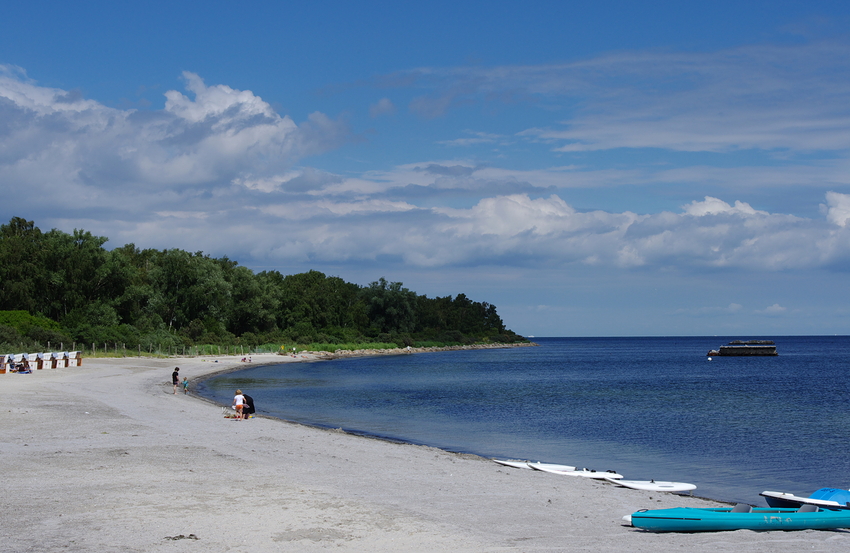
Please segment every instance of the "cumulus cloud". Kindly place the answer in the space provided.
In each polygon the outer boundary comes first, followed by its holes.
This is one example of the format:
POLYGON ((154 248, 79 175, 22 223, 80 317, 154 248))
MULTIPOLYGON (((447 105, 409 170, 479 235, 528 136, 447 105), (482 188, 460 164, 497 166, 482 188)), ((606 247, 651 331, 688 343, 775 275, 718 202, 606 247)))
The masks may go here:
POLYGON ((767 213, 754 210, 749 204, 738 201, 733 206, 719 199, 706 196, 704 201, 695 201, 683 207, 685 213, 689 215, 700 216, 727 213, 725 214, 762 215, 767 215, 767 213))
MULTIPOLYGON (((257 190, 274 189, 273 175, 286 173, 299 159, 336 147, 348 133, 344 125, 316 112, 299 126, 288 117, 277 114, 264 100, 250 91, 239 91, 224 85, 207 86, 197 74, 183 73, 188 95, 174 90, 166 92, 165 109, 151 112, 113 109, 64 90, 42 87, 21 75, 5 70, 0 76, 0 179, 47 193, 68 209, 116 209, 128 202, 138 202, 137 207, 155 208, 156 203, 163 200, 191 202, 225 196, 233 181, 257 190)), ((26 201, 22 193, 16 200, 26 201)))
MULTIPOLYGON (((482 199, 468 208, 437 207, 423 208, 407 202, 383 200, 292 203, 266 206, 261 210, 269 226, 289 228, 285 234, 292 242, 281 250, 290 254, 296 250, 315 259, 340 262, 387 257, 415 266, 430 267, 497 263, 506 265, 563 266, 571 264, 619 268, 696 270, 777 271, 831 267, 848 261, 850 236, 824 220, 812 220, 758 211, 741 204, 736 206, 712 198, 688 204, 678 213, 637 214, 630 212, 578 211, 556 195, 535 199, 523 193, 482 199), (289 224, 298 220, 297 229, 289 224)), ((728 308, 730 312, 741 307, 732 303, 728 308)))
MULTIPOLYGON (((280 266, 288 262, 343 264, 382 261, 417 267, 512 266, 535 267, 599 267, 619 271, 748 271, 845 270, 850 264, 850 195, 835 191, 826 193, 820 217, 809 218, 757 209, 746 201, 701 194, 678 209, 648 213, 626 210, 583 209, 565 200, 572 188, 630 185, 648 180, 644 168, 585 170, 572 164, 535 169, 512 169, 468 159, 425 160, 362 173, 336 174, 305 166, 304 157, 336 147, 348 136, 345 125, 317 112, 299 124, 279 114, 254 92, 207 84, 196 74, 184 73, 185 91, 168 90, 163 110, 139 111, 110 108, 74 92, 38 86, 20 70, 7 67, 0 70, 0 181, 3 187, 3 213, 30 218, 43 227, 82 228, 111 237, 113 245, 133 242, 146 247, 175 247, 230 256, 248 264, 280 266)), ((779 313, 779 305, 766 308, 765 313, 779 313)))
POLYGON ((843 228, 847 226, 847 223, 850 218, 850 196, 846 194, 842 194, 830 191, 826 195, 827 204, 826 205, 826 214, 827 220, 833 224, 843 228))

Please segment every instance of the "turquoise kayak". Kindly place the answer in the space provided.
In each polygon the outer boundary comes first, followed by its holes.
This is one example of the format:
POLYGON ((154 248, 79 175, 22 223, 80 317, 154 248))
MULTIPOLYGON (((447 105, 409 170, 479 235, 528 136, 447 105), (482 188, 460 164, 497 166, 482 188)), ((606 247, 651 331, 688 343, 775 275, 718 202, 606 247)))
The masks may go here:
POLYGON ((624 518, 630 522, 632 526, 656 532, 688 532, 721 531, 745 529, 758 531, 850 528, 850 511, 823 509, 810 505, 804 506, 799 509, 767 508, 753 508, 748 505, 739 505, 733 508, 677 508, 650 510, 640 510, 624 518))

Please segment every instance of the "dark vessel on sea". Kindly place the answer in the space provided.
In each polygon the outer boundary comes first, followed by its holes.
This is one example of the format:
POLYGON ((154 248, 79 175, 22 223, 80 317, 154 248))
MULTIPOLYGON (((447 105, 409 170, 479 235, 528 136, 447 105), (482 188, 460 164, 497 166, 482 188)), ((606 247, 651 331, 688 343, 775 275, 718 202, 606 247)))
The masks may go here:
POLYGON ((710 350, 707 355, 708 357, 719 356, 778 356, 774 342, 770 340, 749 340, 747 341, 735 340, 724 346, 722 346, 717 350, 710 350))

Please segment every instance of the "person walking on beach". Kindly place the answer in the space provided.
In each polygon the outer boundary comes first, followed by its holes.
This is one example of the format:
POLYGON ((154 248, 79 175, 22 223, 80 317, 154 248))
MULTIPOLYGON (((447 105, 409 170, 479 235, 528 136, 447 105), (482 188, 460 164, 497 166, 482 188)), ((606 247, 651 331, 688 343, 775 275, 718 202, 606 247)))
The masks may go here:
POLYGON ((242 394, 241 390, 237 389, 233 401, 232 405, 236 411, 236 420, 242 420, 243 416, 243 410, 245 399, 242 394))
POLYGON ((184 394, 184 395, 188 394, 188 384, 189 386, 188 378, 186 377, 184 377, 182 383, 184 394))
POLYGON ((172 372, 173 394, 177 395, 176 394, 176 393, 179 383, 179 367, 176 367, 173 373, 172 372))

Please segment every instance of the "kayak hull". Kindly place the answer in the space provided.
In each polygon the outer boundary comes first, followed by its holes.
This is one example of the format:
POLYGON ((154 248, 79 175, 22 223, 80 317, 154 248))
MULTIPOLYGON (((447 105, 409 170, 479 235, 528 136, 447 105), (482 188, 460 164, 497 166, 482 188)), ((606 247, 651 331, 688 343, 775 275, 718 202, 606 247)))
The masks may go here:
POLYGON ((721 509, 683 508, 678 508, 637 511, 630 516, 632 526, 655 532, 686 532, 727 531, 744 529, 758 531, 850 528, 850 510, 820 510, 816 512, 801 512, 795 509, 780 509, 776 508, 754 509, 750 512, 733 512, 730 508, 721 509))

